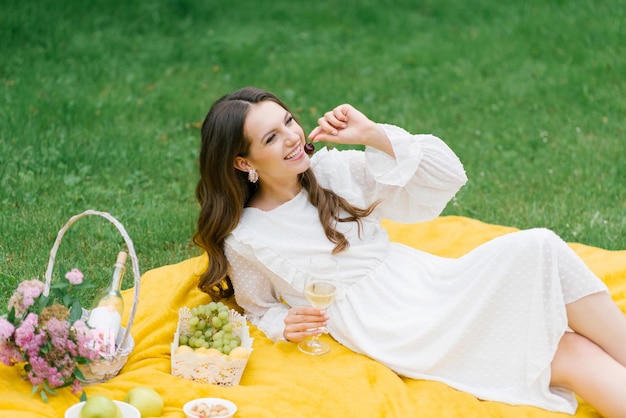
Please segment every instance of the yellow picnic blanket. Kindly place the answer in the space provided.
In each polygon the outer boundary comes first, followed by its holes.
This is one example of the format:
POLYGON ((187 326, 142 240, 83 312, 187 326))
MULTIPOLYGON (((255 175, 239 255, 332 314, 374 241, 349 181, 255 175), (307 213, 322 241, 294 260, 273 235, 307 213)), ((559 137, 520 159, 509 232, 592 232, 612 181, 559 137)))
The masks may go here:
MULTIPOLYGON (((146 272, 141 278, 138 304, 131 331, 135 341, 135 348, 119 375, 104 383, 86 387, 88 397, 99 393, 121 401, 127 391, 138 385, 147 385, 157 390, 165 400, 164 417, 184 417, 182 406, 186 401, 199 397, 223 397, 235 402, 239 408, 235 418, 292 417, 455 417, 564 417, 568 415, 547 412, 539 408, 481 401, 470 395, 450 388, 441 383, 402 378, 375 361, 346 349, 327 336, 321 337, 333 347, 329 354, 318 357, 302 355, 293 343, 269 341, 256 327, 251 327, 251 334, 254 339, 253 351, 239 385, 232 387, 201 384, 170 375, 170 345, 176 328, 179 308, 185 306, 191 307, 208 302, 208 296, 196 289, 197 274, 205 268, 208 259, 202 256, 146 272)), ((513 228, 486 224, 472 219, 449 216, 424 223, 407 225, 384 222, 392 239, 443 256, 457 257, 494 237, 511 232, 513 228)), ((0 365, 0 417, 62 417, 66 409, 80 400, 66 388, 62 389, 46 403, 30 395, 30 385, 19 378, 16 369, 0 365)), ((593 271, 605 281, 622 311, 626 312, 626 251, 608 251, 578 244, 570 244, 593 271)), ((582 418, 599 417, 589 406, 581 402, 575 417, 582 418)), ((133 303, 133 291, 127 290, 124 295, 128 307, 133 303)))

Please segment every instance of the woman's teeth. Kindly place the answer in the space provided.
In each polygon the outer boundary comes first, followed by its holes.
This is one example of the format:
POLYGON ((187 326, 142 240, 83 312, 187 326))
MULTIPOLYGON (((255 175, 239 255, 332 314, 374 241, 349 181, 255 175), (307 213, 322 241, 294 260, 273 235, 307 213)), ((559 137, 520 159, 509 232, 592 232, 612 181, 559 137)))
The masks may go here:
POLYGON ((291 159, 297 156, 301 153, 301 147, 299 147, 291 153, 284 158, 286 159, 291 159))

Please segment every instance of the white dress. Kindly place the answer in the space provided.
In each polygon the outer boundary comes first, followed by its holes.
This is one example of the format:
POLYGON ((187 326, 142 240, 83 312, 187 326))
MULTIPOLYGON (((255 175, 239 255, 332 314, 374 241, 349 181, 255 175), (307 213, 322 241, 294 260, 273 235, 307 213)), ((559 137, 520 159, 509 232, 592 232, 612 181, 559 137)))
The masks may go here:
MULTIPOLYGON (((349 249, 335 256, 338 264, 332 275, 339 289, 336 299, 327 310, 330 317, 328 331, 340 343, 381 362, 399 374, 407 377, 440 381, 482 399, 537 406, 548 410, 575 413, 577 401, 571 392, 550 387, 550 364, 560 338, 568 329, 565 304, 606 288, 561 239, 545 228, 512 233, 492 240, 459 259, 443 258, 390 241, 380 222, 382 218, 408 223, 428 220, 437 216, 467 179, 457 156, 439 139, 430 135, 412 135, 398 127, 383 125, 394 147, 396 160, 375 149, 342 151, 322 149, 312 157, 312 166, 321 185, 334 191, 359 207, 365 207, 379 199, 383 199, 372 215, 364 220, 360 235, 355 222, 339 223, 338 227, 351 242, 349 249)), ((303 295, 305 278, 310 274, 324 274, 308 264, 315 254, 330 254, 334 245, 328 241, 321 227, 316 208, 309 203, 306 190, 270 212, 247 207, 238 226, 226 240, 225 247, 237 303, 244 309, 250 321, 274 340, 283 338, 284 319, 290 306, 310 305, 303 295)))

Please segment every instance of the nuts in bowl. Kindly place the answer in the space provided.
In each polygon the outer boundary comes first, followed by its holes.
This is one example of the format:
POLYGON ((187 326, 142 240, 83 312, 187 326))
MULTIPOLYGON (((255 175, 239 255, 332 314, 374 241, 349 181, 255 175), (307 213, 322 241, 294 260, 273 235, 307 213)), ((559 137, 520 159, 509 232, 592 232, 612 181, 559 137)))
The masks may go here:
POLYGON ((232 402, 225 399, 217 398, 200 398, 188 402, 183 406, 183 410, 187 418, 232 418, 237 410, 236 405, 232 402))

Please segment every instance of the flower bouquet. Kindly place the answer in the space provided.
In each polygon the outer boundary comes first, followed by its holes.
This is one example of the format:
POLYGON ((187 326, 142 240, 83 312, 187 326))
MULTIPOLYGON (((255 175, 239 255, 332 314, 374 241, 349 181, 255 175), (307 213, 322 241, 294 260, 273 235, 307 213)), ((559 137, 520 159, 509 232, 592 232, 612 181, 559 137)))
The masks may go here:
POLYGON ((52 285, 50 294, 45 295, 45 284, 37 279, 27 280, 20 283, 9 301, 7 318, 0 318, 0 360, 7 366, 23 364, 23 375, 33 385, 33 393, 39 392, 43 400, 47 402, 47 394, 55 394, 54 388, 71 386, 74 394, 82 393, 82 382, 86 381, 80 366, 100 358, 99 352, 92 345, 93 336, 83 318, 83 309, 78 299, 78 292, 94 286, 83 281, 83 274, 75 268, 65 275, 66 281, 52 285))
POLYGON ((21 282, 9 302, 8 314, 0 319, 0 361, 7 366, 23 366, 22 375, 33 385, 33 394, 38 392, 43 400, 47 402, 48 394, 55 394, 54 388, 71 386, 73 394, 81 393, 81 400, 85 400, 84 385, 108 380, 117 375, 127 360, 134 346, 134 341, 130 333, 138 301, 140 281, 139 265, 132 241, 121 223, 106 212, 88 210, 71 218, 60 230, 51 251, 44 282, 34 279, 21 282), (113 353, 102 353, 93 332, 86 322, 90 312, 82 307, 77 293, 94 286, 83 280, 83 275, 77 268, 70 271, 61 282, 52 284, 52 274, 56 253, 64 234, 74 222, 89 215, 97 215, 112 222, 124 238, 131 259, 134 278, 134 298, 125 328, 120 326, 113 353))

